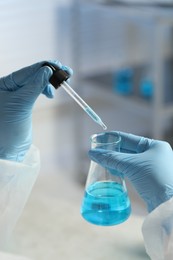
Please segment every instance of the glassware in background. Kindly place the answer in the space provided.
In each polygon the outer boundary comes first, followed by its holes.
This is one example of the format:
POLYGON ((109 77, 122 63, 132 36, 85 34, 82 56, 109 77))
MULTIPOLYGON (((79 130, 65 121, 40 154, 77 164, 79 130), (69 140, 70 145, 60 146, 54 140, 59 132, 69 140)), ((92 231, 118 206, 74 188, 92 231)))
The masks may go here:
MULTIPOLYGON (((127 220, 130 215, 131 211, 131 206, 127 191, 126 186, 123 175, 115 170, 103 168, 102 166, 92 161, 91 161, 88 175, 85 188, 85 192, 82 203, 81 208, 81 214, 85 220, 93 224, 105 226, 109 226, 119 224, 127 220)), ((120 151, 121 138, 117 132, 111 131, 113 132, 107 132, 91 135, 91 148, 99 148, 116 151, 120 151)))
POLYGON ((154 93, 154 85, 151 79, 145 78, 141 80, 140 86, 140 90, 141 96, 147 99, 151 99, 153 97, 154 93))
POLYGON ((129 95, 133 93, 133 78, 134 74, 132 69, 130 68, 125 68, 118 71, 116 71, 113 75, 113 88, 114 92, 115 92, 122 95, 129 95))

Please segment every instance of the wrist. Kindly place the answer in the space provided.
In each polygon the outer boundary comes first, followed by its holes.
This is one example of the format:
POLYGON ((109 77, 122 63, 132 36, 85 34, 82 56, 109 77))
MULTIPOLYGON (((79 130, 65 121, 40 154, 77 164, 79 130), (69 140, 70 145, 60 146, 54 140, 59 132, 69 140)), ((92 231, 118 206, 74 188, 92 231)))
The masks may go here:
POLYGON ((169 200, 173 197, 173 187, 171 186, 167 187, 165 187, 156 194, 151 198, 147 200, 147 205, 148 211, 149 213, 159 206, 163 203, 164 203, 169 200))
POLYGON ((23 161, 24 158, 26 153, 24 152, 25 153, 11 154, 0 154, 0 159, 5 160, 14 161, 19 162, 23 161))
POLYGON ((5 150, 0 148, 0 159, 5 160, 13 161, 18 162, 22 162, 24 159, 26 154, 30 148, 30 145, 26 145, 28 146, 20 147, 20 150, 19 147, 14 147, 16 148, 12 147, 10 149, 10 147, 5 149, 5 150))

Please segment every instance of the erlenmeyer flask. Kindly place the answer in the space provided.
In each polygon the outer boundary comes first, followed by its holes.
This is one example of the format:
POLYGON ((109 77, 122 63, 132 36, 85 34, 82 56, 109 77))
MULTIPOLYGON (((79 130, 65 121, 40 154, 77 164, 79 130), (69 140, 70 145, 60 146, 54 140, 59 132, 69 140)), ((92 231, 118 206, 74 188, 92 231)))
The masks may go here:
MULTIPOLYGON (((127 220, 130 215, 131 211, 131 206, 126 187, 125 181, 123 175, 115 170, 102 168, 102 166, 92 161, 91 161, 88 175, 85 188, 85 192, 82 203, 81 208, 81 214, 85 220, 93 224, 105 226, 109 226, 119 224, 127 220)), ((101 148, 116 151, 120 151, 121 138, 117 132, 112 131, 91 135, 91 148, 101 148)))

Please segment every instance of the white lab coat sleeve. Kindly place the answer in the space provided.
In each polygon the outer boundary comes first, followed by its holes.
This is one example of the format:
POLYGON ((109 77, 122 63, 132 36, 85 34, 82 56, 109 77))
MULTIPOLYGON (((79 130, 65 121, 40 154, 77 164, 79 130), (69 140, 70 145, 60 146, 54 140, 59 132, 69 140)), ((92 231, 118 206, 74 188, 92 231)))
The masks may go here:
POLYGON ((16 223, 20 216, 29 196, 33 186, 37 178, 40 166, 40 159, 39 152, 37 148, 32 145, 25 157, 24 161, 20 163, 6 160, 0 160, 0 248, 3 249, 6 247, 6 243, 14 228, 16 223))
POLYGON ((151 212, 145 219, 142 228, 142 232, 143 234, 146 251, 152 260, 173 260, 173 198, 162 204, 151 212))

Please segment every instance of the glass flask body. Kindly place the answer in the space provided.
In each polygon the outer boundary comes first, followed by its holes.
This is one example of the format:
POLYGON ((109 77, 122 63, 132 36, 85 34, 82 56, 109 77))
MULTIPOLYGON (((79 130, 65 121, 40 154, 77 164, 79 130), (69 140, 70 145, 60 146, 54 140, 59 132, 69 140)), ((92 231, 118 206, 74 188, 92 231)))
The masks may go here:
MULTIPOLYGON (((95 162, 91 161, 88 175, 85 188, 85 192, 82 203, 81 208, 81 214, 85 220, 93 224, 104 226, 109 226, 119 224, 127 220, 130 215, 131 211, 131 206, 126 187, 125 181, 123 175, 115 170, 105 168, 95 162)), ((117 132, 104 132, 91 136, 91 148, 100 148, 108 150, 116 151, 120 151, 121 138, 117 132)))

